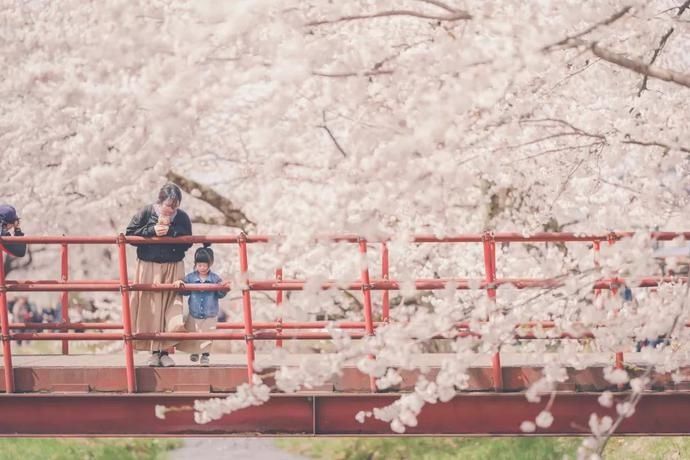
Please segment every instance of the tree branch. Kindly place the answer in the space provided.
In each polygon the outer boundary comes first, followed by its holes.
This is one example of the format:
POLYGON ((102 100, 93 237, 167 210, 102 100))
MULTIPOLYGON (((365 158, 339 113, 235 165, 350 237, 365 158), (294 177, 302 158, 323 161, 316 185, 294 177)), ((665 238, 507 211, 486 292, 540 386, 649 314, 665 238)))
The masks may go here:
MULTIPOLYGON (((668 39, 673 32, 675 28, 670 28, 662 37, 658 46, 654 51, 653 55, 649 63, 649 65, 653 64, 656 60, 660 53, 664 47, 668 39)), ((640 97, 643 91, 647 89, 648 75, 644 75, 643 79, 640 86, 637 96, 640 97)))
POLYGON ((667 144, 662 143, 653 141, 641 141, 633 139, 622 140, 622 144, 630 144, 648 147, 659 147, 664 149, 668 151, 673 149, 681 151, 686 153, 690 153, 690 148, 685 147, 681 146, 674 146, 667 144))
POLYGON ((452 13, 458 11, 454 9, 448 5, 438 0, 417 0, 417 1, 433 5, 452 13))
POLYGON ((325 130, 333 142, 336 147, 342 155, 343 157, 347 157, 348 155, 347 154, 341 146, 326 123, 326 114, 325 109, 322 113, 323 123, 323 125, 317 125, 318 128, 321 128, 325 130))
POLYGON ((308 22, 305 25, 310 27, 366 19, 385 17, 404 16, 441 21, 445 21, 449 22, 463 20, 469 20, 473 17, 468 13, 461 10, 452 10, 449 14, 441 15, 426 14, 410 10, 391 10, 377 13, 357 15, 347 16, 343 16, 339 18, 328 20, 321 20, 308 22))
MULTIPOLYGON (((655 50, 653 55, 649 63, 650 65, 653 64, 663 49, 670 35, 674 32, 674 28, 672 27, 663 35, 660 41, 658 46, 655 50)), ((678 11, 676 15, 677 18, 681 16, 684 12, 690 5, 690 0, 686 0, 681 6, 677 7, 678 11)), ((648 77, 646 74, 643 78, 640 88, 638 92, 638 97, 640 97, 643 91, 647 88, 647 83, 648 77)))
POLYGON ((606 19, 591 26, 583 31, 571 36, 569 36, 557 42, 542 48, 543 52, 551 51, 552 49, 567 45, 571 42, 585 35, 590 33, 600 27, 609 25, 621 18, 631 10, 632 6, 627 6, 606 19))
MULTIPOLYGON (((542 48, 542 51, 547 52, 555 48, 564 47, 588 47, 593 54, 601 59, 645 76, 654 78, 678 84, 686 87, 690 87, 690 74, 685 74, 671 70, 652 66, 641 61, 629 58, 606 48, 602 47, 595 41, 582 40, 581 37, 602 26, 611 24, 625 15, 632 8, 628 6, 617 12, 608 18, 593 25, 579 33, 565 38, 553 44, 542 48)), ((679 9, 679 16, 690 4, 690 0, 687 0, 679 9)))
POLYGON ((606 61, 637 73, 690 88, 690 74, 685 74, 671 70, 653 66, 637 60, 629 58, 602 47, 595 42, 578 41, 577 45, 586 45, 592 52, 596 56, 606 61))
POLYGON ((312 75, 316 76, 332 78, 338 78, 355 77, 360 76, 367 77, 383 75, 390 75, 394 73, 393 69, 379 69, 375 70, 371 70, 362 72, 350 72, 332 73, 317 71, 312 71, 312 75))
POLYGON ((216 192, 215 190, 200 183, 171 171, 166 174, 166 178, 170 181, 176 184, 184 191, 207 203, 219 211, 223 214, 224 219, 217 221, 213 219, 202 218, 197 217, 195 220, 202 223, 210 223, 213 225, 223 225, 240 229, 246 232, 248 227, 255 225, 240 209, 236 207, 232 201, 216 192), (197 194, 192 192, 198 191, 197 194))

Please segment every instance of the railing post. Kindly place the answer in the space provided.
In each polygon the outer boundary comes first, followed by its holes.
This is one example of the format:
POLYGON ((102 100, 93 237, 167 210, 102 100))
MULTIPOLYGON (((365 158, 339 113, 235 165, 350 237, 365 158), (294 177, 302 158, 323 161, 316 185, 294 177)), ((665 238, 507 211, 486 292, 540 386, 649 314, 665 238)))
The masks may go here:
MULTIPOLYGON (((367 241, 360 237, 358 240, 360 256, 361 272, 361 280, 364 303, 364 309, 365 329, 367 336, 374 336, 373 317, 373 313, 371 297, 371 287, 367 256, 367 241)), ((373 376, 370 376, 370 388, 372 392, 376 392, 375 380, 373 376)), ((370 359, 375 359, 373 355, 369 355, 370 359)))
MULTIPOLYGON (((600 247, 601 249, 600 241, 596 240, 593 243, 594 257, 593 255, 594 262, 594 266, 598 268, 599 266, 600 268, 600 247)), ((601 289, 595 289, 594 293, 595 297, 601 294, 601 289)))
MULTIPOLYGON (((385 241, 382 244, 382 280, 388 281, 390 276, 389 271, 389 253, 387 245, 385 241)), ((390 319, 390 309, 389 290, 385 289, 383 292, 382 301, 382 320, 387 323, 390 319)))
POLYGON ((119 269, 120 287, 123 315, 122 315, 124 347, 125 352, 126 366, 127 390, 130 394, 136 392, 136 374, 134 364, 132 326, 129 295, 130 289, 127 266, 126 247, 125 237, 122 233, 118 235, 117 242, 119 258, 119 269))
MULTIPOLYGON (((283 341, 281 337, 282 329, 282 317, 281 308, 283 300, 283 293, 282 289, 278 289, 276 293, 276 306, 278 315, 277 318, 278 325, 276 329, 277 332, 276 337, 276 346, 281 349, 283 345, 283 341)), ((280 282, 283 280, 283 273, 282 268, 277 268, 275 271, 275 276, 277 281, 280 282)))
MULTIPOLYGON (((483 236, 483 249, 485 269, 485 279, 487 283, 492 284, 496 281, 496 253, 494 236, 492 232, 485 232, 483 236)), ((494 391, 501 391, 503 387, 502 369, 500 355, 500 349, 492 357, 492 372, 494 387, 494 391)), ((496 290, 493 285, 487 288, 487 294, 490 299, 495 302, 496 296, 496 290)))
POLYGON ((242 232, 238 238, 238 242, 240 265, 240 271, 243 283, 245 284, 242 289, 244 326, 247 360, 247 369, 248 383, 251 385, 253 381, 253 364, 255 356, 255 352, 252 320, 251 293, 249 289, 247 277, 248 271, 248 256, 246 235, 242 232))
MULTIPOLYGON (((616 352, 615 357, 615 369, 624 369, 624 356, 623 352, 616 352)), ((607 240, 610 247, 616 242, 616 238, 614 233, 609 234, 607 240)), ((611 285, 610 292, 612 297, 618 295, 618 288, 611 285)), ((615 309, 614 312, 615 316, 618 316, 618 309, 615 309)), ((619 388, 623 388, 620 385, 619 388)))
MULTIPOLYGON (((69 278, 69 251, 67 243, 61 243, 61 278, 62 282, 67 282, 69 278)), ((61 323, 69 323, 69 291, 62 291, 61 296, 61 323)), ((62 355, 69 355, 69 340, 62 340, 62 355)))
POLYGON ((7 290, 5 281, 4 254, 0 248, 0 324, 3 355, 4 375, 5 389, 6 393, 14 393, 14 381, 11 350, 11 341, 9 327, 9 319, 7 299, 7 290))

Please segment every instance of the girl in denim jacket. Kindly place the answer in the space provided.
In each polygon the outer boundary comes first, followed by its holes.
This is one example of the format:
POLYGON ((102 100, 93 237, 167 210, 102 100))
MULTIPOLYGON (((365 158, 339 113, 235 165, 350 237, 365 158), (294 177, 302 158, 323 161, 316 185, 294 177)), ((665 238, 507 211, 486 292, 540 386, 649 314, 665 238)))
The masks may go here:
MULTIPOLYGON (((182 295, 189 296, 189 314, 185 322, 185 329, 190 332, 205 332, 215 330, 219 312, 219 299, 225 297, 227 291, 183 291, 182 295)), ((201 247, 195 253, 194 264, 194 271, 187 274, 183 280, 178 280, 173 284, 177 287, 183 287, 188 284, 196 284, 203 283, 228 285, 227 281, 223 283, 221 277, 210 270, 214 260, 213 251, 207 247, 201 247)), ((176 348, 191 353, 190 359, 193 363, 198 361, 202 366, 208 366, 210 362, 210 355, 212 344, 212 340, 194 340, 192 341, 184 341, 176 348)))

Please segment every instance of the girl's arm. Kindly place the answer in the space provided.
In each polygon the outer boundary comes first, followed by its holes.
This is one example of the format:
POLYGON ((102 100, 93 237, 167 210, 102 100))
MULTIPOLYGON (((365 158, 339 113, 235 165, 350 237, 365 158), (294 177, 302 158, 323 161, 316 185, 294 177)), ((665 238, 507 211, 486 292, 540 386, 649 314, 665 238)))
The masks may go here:
MULTIPOLYGON (((176 287, 184 287, 185 285, 186 284, 191 282, 191 280, 187 274, 182 280, 177 280, 172 283, 176 287)), ((183 296, 187 296, 191 295, 191 291, 178 291, 178 294, 183 296)))
MULTIPOLYGON (((221 284, 226 287, 229 287, 229 282, 223 282, 222 278, 218 276, 216 276, 217 279, 215 280, 216 284, 221 284)), ((215 291, 217 298, 220 299, 226 296, 228 292, 229 291, 215 291)))

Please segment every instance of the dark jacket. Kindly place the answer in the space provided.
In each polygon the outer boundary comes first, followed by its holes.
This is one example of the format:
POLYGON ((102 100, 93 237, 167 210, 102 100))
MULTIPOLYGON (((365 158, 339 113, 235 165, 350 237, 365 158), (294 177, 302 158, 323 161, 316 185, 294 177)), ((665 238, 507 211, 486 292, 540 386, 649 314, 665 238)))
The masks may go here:
MULTIPOLYGON (((27 245, 24 243, 0 243, 0 248, 5 249, 9 253, 17 257, 22 257, 26 255, 27 245)), ((2 237, 6 237, 13 236, 6 230, 2 230, 0 234, 2 237)), ((24 236, 23 232, 15 230, 14 236, 24 236)))
MULTIPOLYGON (((193 244, 135 244, 137 247, 137 256, 140 260, 159 263, 163 263, 178 262, 184 259, 185 253, 193 244)), ((158 220, 158 216, 155 211, 153 205, 148 205, 141 210, 133 217, 126 230, 126 236, 133 236, 152 237, 156 236, 154 228, 158 220)), ((172 237, 187 236, 192 235, 192 226, 189 216, 179 208, 169 228, 168 232, 165 236, 172 237)))

